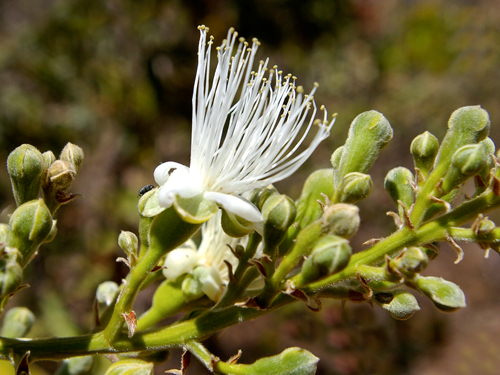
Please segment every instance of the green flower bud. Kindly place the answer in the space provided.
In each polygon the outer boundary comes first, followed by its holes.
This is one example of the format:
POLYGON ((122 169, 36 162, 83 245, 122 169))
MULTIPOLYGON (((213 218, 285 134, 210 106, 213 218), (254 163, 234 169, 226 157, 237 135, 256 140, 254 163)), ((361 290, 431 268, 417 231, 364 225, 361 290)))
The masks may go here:
POLYGON ((137 359, 128 359, 124 360, 121 360, 112 364, 106 371, 105 375, 154 375, 154 367, 153 363, 152 363, 137 359))
POLYGON ((4 252, 0 258, 0 298, 3 298, 15 292, 21 284, 23 279, 23 269, 19 263, 20 258, 22 258, 21 254, 16 248, 6 247, 4 250, 4 252))
POLYGON ((370 194, 373 187, 372 179, 369 175, 361 173, 356 172, 352 172, 344 176, 340 190, 340 197, 339 201, 343 203, 355 203, 366 198, 370 194))
POLYGON ((270 185, 268 187, 257 189, 253 192, 251 197, 250 200, 259 210, 262 210, 262 208, 266 200, 271 196, 279 194, 278 190, 274 187, 274 186, 270 185))
POLYGON ((333 169, 321 169, 312 173, 307 179, 303 187, 300 198, 297 203, 297 216, 296 220, 299 224, 299 228, 303 228, 315 220, 321 217, 323 212, 321 207, 317 201, 324 201, 323 194, 329 197, 333 197, 333 169))
POLYGON ((422 248, 418 247, 409 247, 402 252, 399 256, 391 260, 390 264, 391 268, 398 270, 402 274, 410 279, 414 278, 417 274, 421 273, 427 266, 429 262, 429 259, 426 253, 422 248))
POLYGON ((315 281, 338 272, 345 268, 349 261, 352 252, 348 241, 340 237, 332 235, 328 235, 319 239, 314 246, 311 255, 307 258, 303 264, 300 276, 302 280, 298 280, 297 285, 299 285, 315 281))
POLYGON ((388 121, 381 113, 374 110, 362 113, 355 118, 350 127, 348 137, 343 149, 338 170, 339 172, 336 177, 335 185, 337 189, 343 177, 353 172, 367 173, 375 161, 381 149, 392 139, 393 131, 388 121))
POLYGON ((22 255, 22 259, 19 263, 24 267, 31 259, 40 245, 47 237, 51 232, 53 224, 51 214, 49 210, 42 199, 38 199, 27 202, 18 207, 11 216, 9 223, 11 230, 9 234, 8 245, 11 247, 17 248, 22 255))
POLYGON ((33 313, 28 309, 24 307, 14 307, 9 310, 5 315, 0 335, 4 337, 11 338, 16 338, 25 337, 33 325, 35 321, 35 317, 33 313))
POLYGON ((496 226, 494 222, 486 218, 484 218, 478 222, 477 228, 475 228, 475 231, 478 236, 482 236, 486 235, 491 232, 496 228, 496 226))
POLYGON ((385 292, 376 294, 374 299, 383 309, 389 312, 394 319, 401 320, 406 320, 412 317, 415 312, 420 310, 418 303, 414 295, 406 291, 396 290, 397 291, 385 292))
POLYGON ((414 138, 410 146, 410 150, 413 156, 414 163, 415 167, 419 169, 425 177, 428 175, 434 163, 437 154, 439 150, 439 141, 434 135, 427 131, 421 134, 414 138))
POLYGON ((452 312, 458 309, 466 306, 465 295, 458 285, 437 277, 426 277, 420 276, 416 281, 416 286, 428 297, 429 297, 438 309, 444 312, 452 312))
POLYGON ((327 207, 322 217, 323 229, 325 231, 329 234, 336 235, 349 240, 358 231, 360 223, 359 208, 355 205, 339 203, 327 207))
POLYGON ((262 208, 262 213, 264 220, 263 236, 264 252, 273 258, 276 249, 286 236, 288 228, 293 224, 296 216, 296 210, 294 202, 290 198, 285 195, 273 195, 267 199, 262 208))
POLYGON ((221 224, 222 228, 226 234, 232 237, 239 238, 254 232, 255 228, 254 223, 247 221, 244 219, 222 209, 221 224))
POLYGON ((83 161, 84 157, 84 153, 82 149, 78 146, 68 142, 63 149, 59 158, 64 161, 70 162, 73 166, 76 174, 80 171, 83 161))
POLYGON ((479 106, 470 106, 457 109, 452 114, 448 122, 448 130, 443 140, 438 154, 434 164, 435 169, 439 165, 443 164, 443 168, 447 169, 455 151, 461 147, 468 144, 474 144, 479 142, 487 137, 490 129, 490 121, 488 113, 479 106))
POLYGON ((110 306, 115 300, 118 295, 120 288, 118 284, 112 281, 107 281, 102 283, 97 287, 96 294, 96 299, 100 305, 102 305, 105 307, 110 306))
POLYGON ((250 365, 238 364, 239 373, 243 373, 249 375, 289 374, 312 375, 316 373, 317 365, 319 359, 308 351, 297 347, 289 348, 278 355, 262 358, 250 365))
POLYGON ((487 158, 484 148, 481 144, 472 144, 460 147, 453 155, 450 168, 444 177, 442 187, 442 192, 445 194, 449 192, 463 183, 469 178, 474 176, 481 172, 485 167, 487 163, 487 158))
POLYGON ((55 162, 56 160, 56 158, 53 152, 49 150, 49 151, 44 152, 42 155, 45 162, 45 165, 47 169, 51 166, 51 164, 55 162))
POLYGON ((81 357, 76 357, 65 359, 62 363, 61 367, 57 371, 56 375, 86 375, 91 374, 93 368, 94 362, 94 357, 90 356, 83 356, 81 357))
POLYGON ((61 160, 57 160, 47 169, 47 183, 51 190, 55 192, 63 192, 67 191, 70 187, 72 183, 75 178, 76 174, 75 168, 71 162, 61 160))
POLYGON ((487 162, 485 167, 479 174, 481 178, 485 184, 483 191, 488 184, 490 179, 490 172, 495 166, 495 164, 493 158, 489 155, 495 155, 495 145, 492 139, 488 137, 479 143, 484 147, 485 152, 487 156, 487 162))
POLYGON ((32 146, 27 144, 23 144, 11 152, 7 160, 7 166, 12 186, 14 196, 17 206, 19 206, 28 201, 35 199, 39 197, 42 180, 42 177, 46 170, 45 160, 39 150, 32 146))
POLYGON ((413 203, 413 190, 410 181, 413 181, 414 179, 412 172, 406 168, 402 167, 396 167, 388 172, 385 178, 384 185, 385 190, 388 192, 394 202, 398 207, 400 217, 403 217, 403 208, 398 202, 398 200, 404 203, 407 209, 409 209, 413 203))
POLYGON ((139 244, 137 236, 133 233, 128 231, 121 231, 121 232, 118 238, 118 243, 120 248, 124 251, 127 256, 127 257, 130 261, 131 255, 132 254, 137 255, 138 251, 138 248, 139 244))

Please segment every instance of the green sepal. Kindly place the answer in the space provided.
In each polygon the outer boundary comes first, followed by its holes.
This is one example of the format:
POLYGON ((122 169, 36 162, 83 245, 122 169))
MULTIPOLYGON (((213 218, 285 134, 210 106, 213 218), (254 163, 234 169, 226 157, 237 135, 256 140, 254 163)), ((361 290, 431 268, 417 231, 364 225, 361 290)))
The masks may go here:
POLYGON ((466 306, 465 295, 458 285, 438 277, 426 277, 420 276, 416 281, 416 285, 426 296, 430 298, 436 307, 443 312, 452 312, 458 309, 466 306))
POLYGON ((209 220, 218 210, 218 206, 214 202, 210 200, 204 199, 203 194, 200 194, 191 198, 184 198, 177 196, 173 204, 177 212, 182 219, 187 222, 193 224, 201 224, 209 220))
POLYGON ((236 238, 240 238, 251 233, 255 231, 255 224, 244 219, 232 213, 222 209, 221 222, 221 226, 224 232, 229 236, 236 238))
POLYGON ((312 375, 316 373, 317 364, 319 359, 307 350, 296 347, 286 349, 281 353, 274 356, 262 358, 250 365, 242 364, 234 364, 230 366, 234 371, 223 372, 227 374, 237 373, 235 374, 258 375, 312 375))
POLYGON ((410 150, 412 154, 414 162, 415 168, 418 168, 425 178, 427 177, 434 163, 437 154, 439 150, 439 141, 434 135, 427 131, 421 134, 414 138, 410 146, 410 150))
POLYGON ((139 214, 143 217, 153 217, 163 212, 166 208, 160 206, 158 198, 159 188, 155 188, 142 195, 138 202, 138 210, 139 214))
POLYGON ((7 167, 11 182, 14 196, 17 206, 19 206, 26 202, 30 201, 39 197, 42 182, 42 178, 47 169, 44 158, 39 150, 33 146, 28 144, 23 144, 10 153, 7 160, 7 167))
POLYGON ((14 307, 7 311, 5 315, 0 334, 2 337, 15 338, 25 337, 33 325, 35 321, 35 316, 28 308, 24 307, 14 307))
POLYGON ((343 178, 348 174, 354 172, 367 173, 375 161, 381 149, 386 146, 393 136, 393 131, 387 119, 379 112, 372 110, 359 114, 351 124, 346 142, 340 160, 338 171, 335 176, 335 187, 338 188, 343 178))
POLYGON ((403 167, 396 167, 389 171, 386 176, 384 182, 384 187, 391 197, 393 201, 397 206, 400 217, 403 217, 403 207, 397 202, 401 200, 408 210, 413 203, 413 189, 410 182, 414 180, 414 177, 411 171, 403 167))
POLYGON ((415 297, 412 293, 406 291, 400 290, 394 290, 396 291, 377 293, 374 297, 375 302, 381 306, 385 310, 389 312, 394 319, 401 320, 406 320, 412 317, 415 312, 421 310, 415 297))
POLYGON ((296 208, 294 203, 287 195, 273 195, 263 204, 262 213, 264 219, 262 240, 264 245, 264 253, 274 258, 276 248, 279 246, 286 236, 288 229, 292 224, 296 217, 296 208))
POLYGON ((343 177, 341 185, 338 191, 336 191, 336 196, 339 197, 338 200, 334 200, 334 202, 344 203, 348 203, 352 204, 364 199, 370 194, 373 188, 373 183, 370 175, 362 173, 356 172, 352 172, 347 174, 343 177))

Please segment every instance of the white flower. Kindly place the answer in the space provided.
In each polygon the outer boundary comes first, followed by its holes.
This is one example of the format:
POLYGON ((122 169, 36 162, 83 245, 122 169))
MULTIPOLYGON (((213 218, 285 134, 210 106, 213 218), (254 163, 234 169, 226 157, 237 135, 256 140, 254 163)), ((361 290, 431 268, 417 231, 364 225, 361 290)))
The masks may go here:
POLYGON ((239 262, 228 246, 234 248, 238 243, 238 239, 232 238, 225 234, 220 225, 220 212, 204 224, 201 229, 202 235, 202 239, 200 244, 197 249, 195 242, 190 239, 183 245, 167 254, 164 264, 166 268, 162 272, 167 279, 174 281, 180 276, 187 273, 194 275, 201 286, 201 291, 214 301, 218 300, 229 281, 229 270, 224 260, 230 263, 234 270, 239 262))
POLYGON ((295 87, 295 78, 290 74, 285 76, 276 66, 268 70, 268 60, 260 62, 256 71, 252 70, 259 43, 255 38, 250 46, 243 38, 237 39, 237 34, 232 28, 220 47, 216 47, 218 63, 214 75, 210 78, 211 48, 213 37, 207 42, 208 27, 200 26, 200 34, 197 70, 192 101, 193 112, 192 117, 191 161, 189 168, 174 162, 163 163, 154 171, 154 177, 160 188, 158 196, 160 207, 170 207, 178 197, 189 198, 203 194, 203 198, 214 202, 225 210, 251 222, 262 222, 262 215, 255 206, 240 197, 243 193, 272 184, 289 176, 297 170, 328 135, 333 122, 328 123, 326 110, 322 106, 323 120, 315 120, 317 108, 313 97, 317 84, 308 95, 304 95, 302 87, 295 87), (309 146, 303 151, 298 150, 313 126, 317 127, 316 135, 309 146))

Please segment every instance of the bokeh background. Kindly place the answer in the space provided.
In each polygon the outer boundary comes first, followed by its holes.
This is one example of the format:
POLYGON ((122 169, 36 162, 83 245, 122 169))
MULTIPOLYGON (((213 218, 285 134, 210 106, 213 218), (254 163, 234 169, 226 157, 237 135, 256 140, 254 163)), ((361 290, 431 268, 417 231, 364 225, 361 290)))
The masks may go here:
MULTIPOLYGON (((315 169, 328 167, 331 153, 344 142, 350 121, 359 113, 373 108, 383 113, 394 127, 394 139, 381 155, 372 172, 375 188, 371 196, 361 204, 362 228, 352 243, 356 251, 366 239, 388 235, 395 227, 384 212, 395 209, 383 189, 384 174, 395 166, 413 167, 408 148, 413 138, 427 129, 442 139, 450 113, 460 106, 479 104, 489 112, 492 123, 491 137, 500 144, 500 2, 492 0, 363 1, 359 0, 36 0, 0 1, 0 161, 4 165, 9 152, 22 143, 31 143, 42 151, 51 150, 57 155, 67 141, 80 145, 86 152, 85 166, 71 190, 84 196, 58 211, 59 233, 55 241, 45 246, 26 271, 26 280, 32 286, 13 297, 8 306, 26 305, 36 313, 38 319, 31 336, 71 335, 86 332, 92 328, 92 301, 96 286, 105 280, 121 281, 127 270, 114 260, 120 255, 116 240, 120 230, 137 231, 137 190, 153 182, 152 171, 162 160, 189 163, 191 104, 200 23, 208 26, 218 45, 231 25, 248 39, 256 36, 262 43, 259 55, 298 77, 298 84, 310 89, 315 81, 321 83, 315 99, 339 116, 330 136, 298 173, 277 188, 297 199, 304 179, 315 169)), ((224 360, 243 348, 242 362, 251 362, 264 355, 273 355, 290 346, 302 346, 321 358, 317 374, 496 374, 500 365, 498 336, 500 332, 500 256, 493 254, 486 260, 478 247, 467 247, 465 260, 455 266, 452 247, 443 245, 441 255, 424 274, 444 277, 460 285, 466 292, 468 307, 451 315, 437 312, 424 298, 419 298, 422 309, 410 321, 398 322, 379 309, 365 304, 340 304, 329 301, 317 315, 298 305, 228 330, 209 339, 206 345, 224 360)), ((0 208, 4 210, 3 221, 13 200, 6 168, 0 168, 0 208)), ((51 374, 56 370, 56 363, 38 363, 34 374, 51 374)), ((146 309, 153 290, 146 290, 137 303, 137 311, 146 309)), ((171 360, 156 371, 179 367, 179 352, 173 351, 171 360)), ((108 360, 99 361, 93 373, 102 374, 108 360)), ((194 363, 189 374, 209 373, 194 363)))

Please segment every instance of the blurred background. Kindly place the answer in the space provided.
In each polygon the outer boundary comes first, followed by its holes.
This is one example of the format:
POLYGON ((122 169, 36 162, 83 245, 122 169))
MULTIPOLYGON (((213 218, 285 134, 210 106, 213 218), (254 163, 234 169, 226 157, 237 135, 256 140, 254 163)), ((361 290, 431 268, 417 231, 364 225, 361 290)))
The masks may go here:
MULTIPOLYGON (((127 274, 123 264, 114 262, 121 255, 116 241, 120 230, 137 231, 137 193, 142 186, 153 183, 152 171, 163 160, 189 164, 191 104, 200 23, 209 26, 218 46, 231 26, 248 39, 256 37, 262 42, 258 58, 270 57, 270 66, 277 64, 285 73, 292 72, 307 92, 316 80, 320 85, 315 100, 339 115, 330 138, 323 143, 300 171, 277 188, 297 199, 303 182, 314 169, 329 167, 330 154, 345 141, 348 126, 357 114, 373 108, 383 113, 394 128, 394 139, 383 151, 372 172, 375 188, 371 196, 361 204, 362 226, 352 245, 356 251, 366 239, 388 235, 395 227, 384 212, 395 209, 383 188, 384 175, 392 168, 400 165, 413 168, 408 146, 416 135, 428 130, 441 139, 451 112, 461 106, 479 104, 490 113, 492 125, 491 137, 500 144, 500 3, 493 0, 424 1, 370 0, 142 0, 0 0, 0 159, 3 166, 10 151, 22 143, 30 143, 43 151, 52 150, 57 156, 67 141, 80 145, 87 155, 81 172, 71 190, 84 196, 58 211, 58 237, 45 247, 26 270, 26 280, 32 287, 17 294, 8 305, 27 305, 39 319, 30 336, 62 336, 88 332, 92 327, 92 302, 97 284, 107 280, 119 281, 127 274)), ((363 304, 326 302, 322 312, 314 314, 298 304, 261 319, 229 329, 207 341, 209 348, 224 360, 243 348, 242 362, 250 362, 294 345, 308 349, 320 358, 318 374, 496 374, 499 366, 500 260, 496 253, 486 260, 478 246, 466 248, 466 258, 458 265, 453 264, 455 254, 451 247, 443 245, 441 255, 424 274, 443 277, 460 285, 466 293, 468 307, 451 315, 438 312, 423 298, 418 298, 422 308, 410 321, 397 322, 382 310, 363 304)), ((0 168, 0 209, 7 211, 14 202, 6 169, 0 168)), ((171 361, 157 368, 157 375, 170 368, 179 368, 179 352, 173 351, 171 361)), ((147 310, 153 289, 146 290, 137 303, 137 312, 147 310)), ((34 374, 53 374, 57 364, 38 363, 34 374)), ((187 374, 209 374, 194 363, 187 374)), ((108 360, 102 359, 93 373, 102 374, 108 360)))

